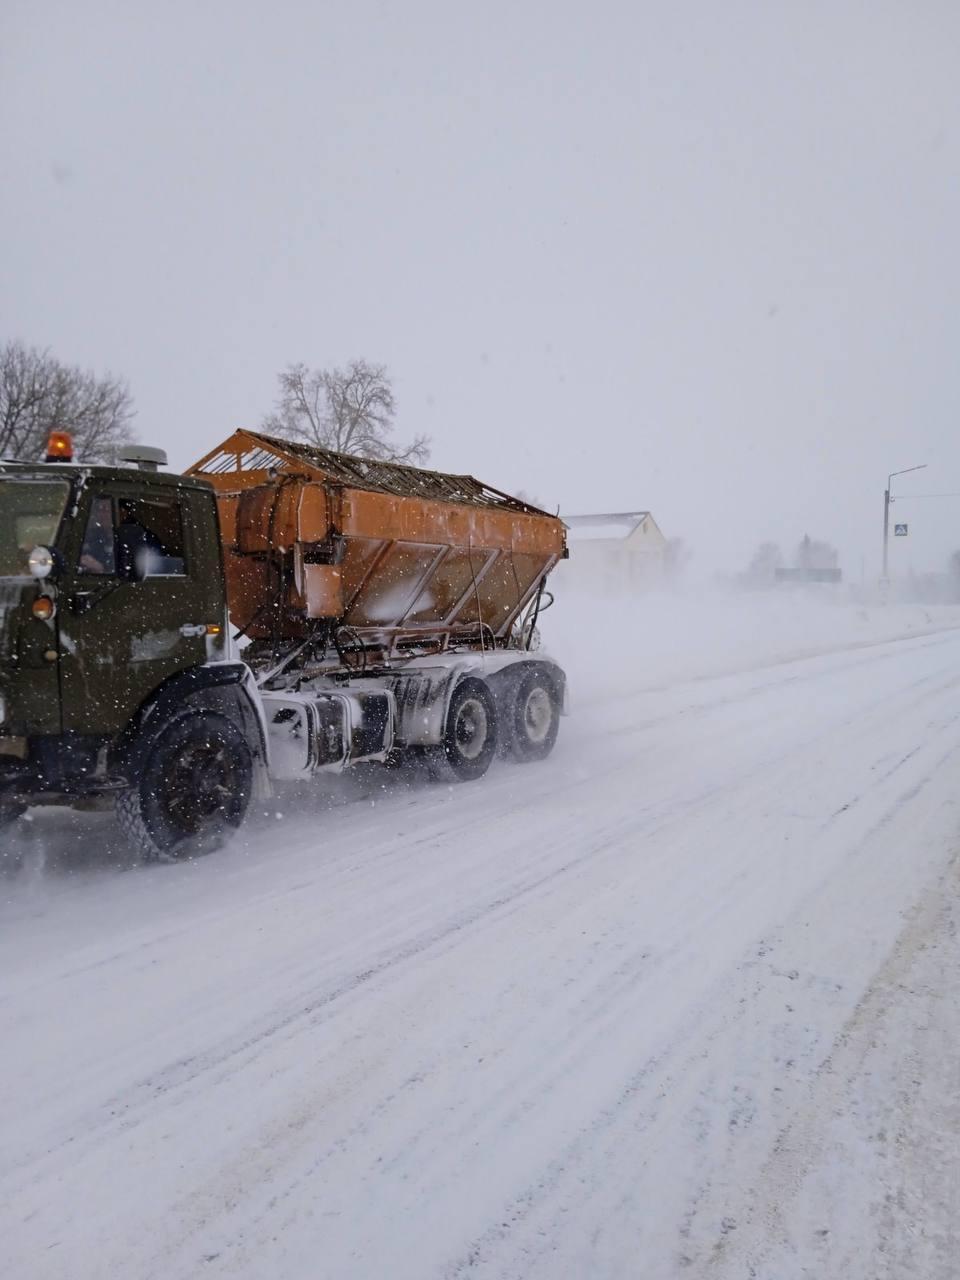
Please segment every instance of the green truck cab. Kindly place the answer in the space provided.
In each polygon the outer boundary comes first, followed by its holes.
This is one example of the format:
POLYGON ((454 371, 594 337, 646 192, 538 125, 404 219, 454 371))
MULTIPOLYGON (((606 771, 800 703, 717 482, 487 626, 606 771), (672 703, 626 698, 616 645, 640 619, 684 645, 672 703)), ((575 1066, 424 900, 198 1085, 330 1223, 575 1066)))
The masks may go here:
POLYGON ((241 820, 249 800, 263 733, 245 665, 227 658, 227 618, 220 532, 214 494, 207 482, 158 471, 159 451, 131 451, 136 467, 81 466, 59 461, 33 464, 0 461, 0 841, 10 838, 9 827, 28 804, 76 802, 78 798, 113 796, 123 825, 148 854, 159 855, 192 835, 211 844, 241 820))

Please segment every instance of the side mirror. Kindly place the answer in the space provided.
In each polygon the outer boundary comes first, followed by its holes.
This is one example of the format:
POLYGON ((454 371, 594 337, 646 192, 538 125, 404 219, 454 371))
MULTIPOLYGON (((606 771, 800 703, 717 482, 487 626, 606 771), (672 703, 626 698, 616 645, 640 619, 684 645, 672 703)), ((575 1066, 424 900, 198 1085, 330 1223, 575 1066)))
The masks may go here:
POLYGON ((31 576, 36 579, 41 580, 56 576, 60 572, 61 566, 59 554, 52 548, 45 546, 36 546, 28 555, 28 566, 31 576))

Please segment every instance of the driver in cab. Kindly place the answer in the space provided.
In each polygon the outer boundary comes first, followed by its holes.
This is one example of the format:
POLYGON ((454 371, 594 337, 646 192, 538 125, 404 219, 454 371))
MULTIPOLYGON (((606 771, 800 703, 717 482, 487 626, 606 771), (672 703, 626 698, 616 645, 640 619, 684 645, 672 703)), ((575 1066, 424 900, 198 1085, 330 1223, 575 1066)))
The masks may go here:
POLYGON ((89 573, 115 575, 127 580, 133 580, 147 576, 153 567, 162 561, 167 553, 160 539, 138 519, 135 502, 121 498, 117 503, 119 521, 114 529, 111 498, 95 498, 91 512, 79 561, 82 570, 89 573))

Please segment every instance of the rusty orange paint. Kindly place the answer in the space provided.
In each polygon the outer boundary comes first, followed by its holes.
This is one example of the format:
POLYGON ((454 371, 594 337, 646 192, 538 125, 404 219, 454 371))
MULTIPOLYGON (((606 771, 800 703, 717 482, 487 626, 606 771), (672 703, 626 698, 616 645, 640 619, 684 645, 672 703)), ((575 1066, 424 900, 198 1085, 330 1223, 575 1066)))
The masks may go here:
POLYGON ((451 639, 484 629, 503 639, 543 578, 567 552, 562 521, 472 479, 310 450, 252 432, 238 431, 187 471, 208 480, 216 490, 224 540, 228 597, 232 620, 256 637, 300 638, 314 620, 323 617, 387 644, 400 635, 451 639))

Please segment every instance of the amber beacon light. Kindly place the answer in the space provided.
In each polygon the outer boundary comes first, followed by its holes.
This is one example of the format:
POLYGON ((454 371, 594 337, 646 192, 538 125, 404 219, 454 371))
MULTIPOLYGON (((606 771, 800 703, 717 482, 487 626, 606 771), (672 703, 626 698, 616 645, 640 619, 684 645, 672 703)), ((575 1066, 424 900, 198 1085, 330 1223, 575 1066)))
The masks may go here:
POLYGON ((71 436, 68 432, 52 431, 48 438, 47 445, 46 462, 71 462, 73 458, 73 448, 71 436))

